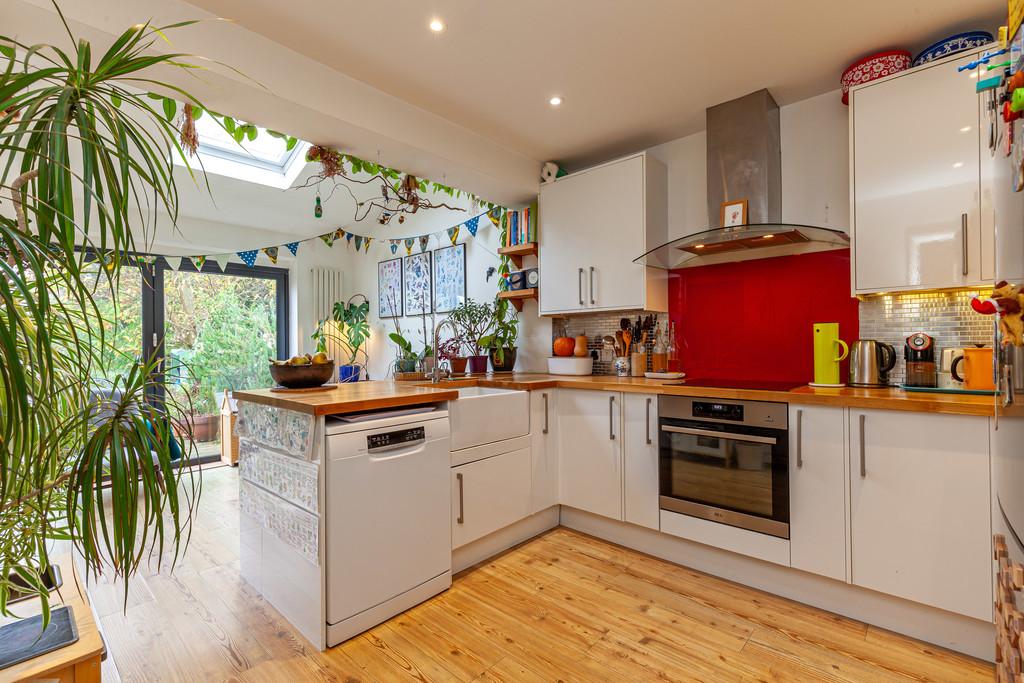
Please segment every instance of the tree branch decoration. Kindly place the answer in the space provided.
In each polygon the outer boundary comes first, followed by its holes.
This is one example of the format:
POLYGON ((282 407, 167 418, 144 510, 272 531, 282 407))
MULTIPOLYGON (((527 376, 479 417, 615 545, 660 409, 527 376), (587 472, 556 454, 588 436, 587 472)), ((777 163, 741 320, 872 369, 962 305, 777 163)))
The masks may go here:
POLYGON ((379 210, 378 223, 387 226, 397 215, 399 223, 404 223, 406 214, 415 214, 420 210, 444 208, 454 211, 463 211, 467 209, 442 202, 436 203, 420 195, 432 188, 452 196, 461 191, 424 180, 419 180, 413 175, 361 160, 328 147, 316 145, 309 148, 306 157, 307 162, 319 162, 321 170, 300 187, 318 186, 317 196, 319 201, 319 185, 326 181, 335 181, 327 199, 340 187, 346 190, 356 205, 354 221, 363 221, 374 209, 379 210), (380 194, 370 199, 359 200, 349 187, 350 183, 365 185, 379 183, 380 194), (370 173, 370 177, 363 179, 353 177, 360 172, 370 173), (349 164, 350 172, 345 169, 346 160, 349 164))

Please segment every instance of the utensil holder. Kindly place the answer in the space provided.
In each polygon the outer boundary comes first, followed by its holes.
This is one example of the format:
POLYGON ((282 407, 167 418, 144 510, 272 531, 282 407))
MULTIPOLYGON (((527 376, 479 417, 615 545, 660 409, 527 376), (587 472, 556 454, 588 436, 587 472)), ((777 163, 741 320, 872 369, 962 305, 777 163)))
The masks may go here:
POLYGON ((613 364, 616 376, 623 377, 628 377, 630 374, 630 359, 625 356, 620 356, 615 358, 614 365, 613 364))
POLYGON ((643 377, 647 367, 647 352, 635 352, 630 355, 631 363, 631 376, 636 377, 643 377))

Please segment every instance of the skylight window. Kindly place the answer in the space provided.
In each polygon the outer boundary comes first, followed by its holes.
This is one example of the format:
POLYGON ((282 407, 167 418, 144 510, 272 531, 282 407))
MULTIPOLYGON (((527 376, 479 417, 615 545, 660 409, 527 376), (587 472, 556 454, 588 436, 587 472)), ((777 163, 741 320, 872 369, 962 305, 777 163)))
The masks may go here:
MULTIPOLYGON (((195 122, 199 140, 198 155, 205 172, 284 189, 291 186, 305 165, 305 154, 309 144, 300 141, 289 151, 284 139, 271 136, 262 127, 254 140, 243 139, 242 143, 236 142, 211 115, 204 115, 195 122)), ((176 163, 182 164, 180 158, 175 158, 176 163)))

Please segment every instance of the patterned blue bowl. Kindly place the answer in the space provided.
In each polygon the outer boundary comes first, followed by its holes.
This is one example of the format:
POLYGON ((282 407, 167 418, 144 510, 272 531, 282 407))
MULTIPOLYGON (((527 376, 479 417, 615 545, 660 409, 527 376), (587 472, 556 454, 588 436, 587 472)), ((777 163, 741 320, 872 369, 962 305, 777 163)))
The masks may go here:
POLYGON ((983 46, 993 41, 993 34, 983 31, 968 31, 945 38, 935 43, 924 50, 913 60, 912 66, 917 66, 927 63, 967 50, 983 46))

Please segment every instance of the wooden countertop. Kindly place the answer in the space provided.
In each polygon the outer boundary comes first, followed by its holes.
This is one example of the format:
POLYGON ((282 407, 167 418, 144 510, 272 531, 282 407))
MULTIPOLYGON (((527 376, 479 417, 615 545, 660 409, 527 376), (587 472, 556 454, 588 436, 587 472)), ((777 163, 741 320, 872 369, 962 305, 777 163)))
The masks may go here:
POLYGON ((237 399, 315 415, 346 414, 380 409, 413 406, 458 399, 458 393, 455 387, 446 386, 437 388, 424 387, 412 382, 371 381, 367 382, 345 383, 323 390, 297 393, 277 392, 266 389, 234 392, 233 396, 237 399))
MULTIPOLYGON (((99 631, 84 587, 80 582, 71 555, 50 558, 60 567, 63 584, 58 590, 51 593, 51 608, 70 606, 73 611, 79 637, 75 643, 25 661, 0 671, 0 680, 16 681, 45 679, 68 680, 65 676, 67 670, 75 669, 75 680, 100 681, 99 661, 105 651, 105 647, 99 631)), ((40 602, 38 597, 10 606, 20 619, 40 613, 40 602)), ((10 623, 18 618, 0 618, 0 624, 10 623)))
POLYGON ((387 408, 417 405, 458 399, 457 388, 479 386, 525 390, 538 390, 555 388, 599 390, 730 399, 776 401, 800 404, 985 416, 994 415, 994 398, 989 396, 913 393, 897 389, 825 388, 800 387, 791 391, 769 391, 694 387, 672 381, 606 376, 563 376, 544 374, 519 373, 511 375, 490 375, 485 378, 469 378, 445 381, 439 384, 381 381, 346 384, 322 391, 305 393, 285 393, 260 390, 235 392, 235 398, 317 415, 340 414, 387 408))

